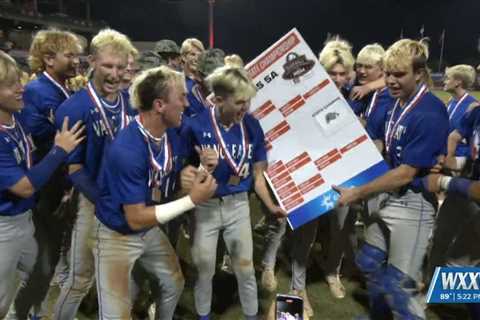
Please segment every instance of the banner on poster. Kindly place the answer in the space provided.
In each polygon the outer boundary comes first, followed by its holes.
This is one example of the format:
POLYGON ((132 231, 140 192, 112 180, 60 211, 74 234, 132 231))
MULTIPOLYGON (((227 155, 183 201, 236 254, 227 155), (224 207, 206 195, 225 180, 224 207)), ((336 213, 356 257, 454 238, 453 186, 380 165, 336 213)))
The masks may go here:
POLYGON ((265 133, 269 164, 266 178, 282 208, 289 212, 288 219, 289 225, 294 229, 326 213, 334 208, 339 195, 331 188, 332 184, 347 187, 359 186, 387 172, 388 166, 345 100, 298 31, 293 29, 245 67, 257 87, 258 92, 251 105, 251 112, 259 121, 265 133))

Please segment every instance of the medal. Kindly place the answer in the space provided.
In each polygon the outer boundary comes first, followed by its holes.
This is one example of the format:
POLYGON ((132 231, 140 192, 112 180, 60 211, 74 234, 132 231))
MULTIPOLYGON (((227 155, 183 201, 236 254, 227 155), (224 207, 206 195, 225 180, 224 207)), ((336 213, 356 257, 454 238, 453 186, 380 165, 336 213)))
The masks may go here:
POLYGON ((153 187, 152 188, 151 199, 153 202, 160 203, 162 199, 162 196, 160 188, 156 186, 155 186, 153 187))
POLYGON ((231 154, 227 148, 224 140, 219 126, 216 119, 215 112, 215 107, 210 107, 210 116, 215 135, 218 142, 225 156, 225 160, 230 167, 234 174, 229 177, 228 184, 231 185, 238 185, 241 180, 240 171, 247 158, 247 153, 248 139, 246 129, 242 119, 240 125, 242 144, 242 156, 237 166, 231 154))
POLYGON ((232 185, 236 186, 240 184, 241 180, 241 177, 236 175, 232 175, 229 177, 228 184, 228 185, 232 185))
MULTIPOLYGON (((96 93, 91 82, 89 82, 87 86, 87 91, 101 117, 108 134, 113 141, 114 138, 114 132, 111 124, 106 114, 99 97, 96 93)), ((119 95, 121 107, 121 119, 120 130, 127 126, 129 121, 126 112, 125 104, 123 99, 123 95, 119 91, 119 95)))
POLYGON ((385 144, 386 150, 388 153, 393 140, 393 137, 398 126, 401 121, 417 104, 420 100, 426 93, 428 91, 427 86, 423 84, 413 98, 404 108, 397 120, 395 122, 393 119, 399 105, 399 99, 397 99, 392 112, 389 120, 387 126, 385 138, 385 144))

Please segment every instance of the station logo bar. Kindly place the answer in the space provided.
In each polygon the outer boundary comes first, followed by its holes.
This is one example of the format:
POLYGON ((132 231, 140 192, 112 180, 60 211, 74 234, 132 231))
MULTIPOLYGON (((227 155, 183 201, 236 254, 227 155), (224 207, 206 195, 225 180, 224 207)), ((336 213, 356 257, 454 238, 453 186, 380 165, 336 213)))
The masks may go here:
POLYGON ((427 303, 480 303, 480 268, 468 267, 437 267, 433 276, 427 296, 427 303))

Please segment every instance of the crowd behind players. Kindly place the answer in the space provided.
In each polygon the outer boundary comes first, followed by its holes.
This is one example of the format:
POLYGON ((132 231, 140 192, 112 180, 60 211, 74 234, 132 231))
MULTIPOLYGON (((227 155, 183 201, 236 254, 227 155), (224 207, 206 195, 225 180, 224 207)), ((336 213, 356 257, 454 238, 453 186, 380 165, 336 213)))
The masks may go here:
MULTIPOLYGON (((366 284, 369 301, 368 314, 357 319, 425 319, 424 293, 435 266, 478 266, 480 261, 478 201, 480 197, 479 174, 480 106, 469 92, 476 78, 475 68, 467 65, 450 66, 445 70, 444 90, 452 96, 446 105, 429 90, 432 82, 427 64, 429 53, 426 42, 407 39, 398 40, 386 50, 378 43, 368 44, 354 57, 350 43, 338 37, 328 40, 319 54, 319 61, 358 117, 391 169, 384 175, 360 187, 347 189, 333 186, 341 197, 332 212, 291 232, 286 229, 286 211, 276 204, 263 176, 268 163, 263 130, 248 110, 256 89, 237 54, 227 55, 220 49, 206 49, 198 39, 188 38, 179 46, 173 40, 160 40, 152 51, 138 52, 127 36, 111 29, 101 30, 86 49, 72 32, 51 29, 38 31, 33 38, 28 57, 30 72, 21 71, 9 55, 0 51, 0 279, 0 319, 17 319, 16 304, 27 305, 29 319, 74 319, 83 298, 96 283, 100 319, 143 319, 151 311, 157 319, 181 318, 175 311, 185 282, 175 249, 180 236, 188 238, 195 271, 193 289, 197 319, 211 319, 212 284, 217 268, 217 244, 223 259, 222 268, 236 275, 239 299, 245 319, 259 319, 258 293, 253 258, 253 242, 248 193, 254 192, 263 205, 264 218, 260 227, 265 233, 260 288, 271 293, 277 290, 276 268, 278 252, 285 237, 289 237, 291 268, 290 293, 304 299, 304 318, 314 318, 314 311, 307 295, 306 278, 311 249, 317 240, 323 245, 320 253, 314 252, 315 268, 322 271, 332 296, 340 300, 348 294, 340 276, 358 277, 366 284), (83 75, 79 70, 79 55, 88 53, 89 68, 83 75), (152 304, 142 309, 135 306, 146 294, 152 304), (365 233, 362 245, 357 244, 359 220, 365 233), (145 281, 157 289, 145 289, 145 281), (21 295, 28 290, 28 299, 21 295)), ((478 305, 468 304, 473 320, 479 317, 478 305)))

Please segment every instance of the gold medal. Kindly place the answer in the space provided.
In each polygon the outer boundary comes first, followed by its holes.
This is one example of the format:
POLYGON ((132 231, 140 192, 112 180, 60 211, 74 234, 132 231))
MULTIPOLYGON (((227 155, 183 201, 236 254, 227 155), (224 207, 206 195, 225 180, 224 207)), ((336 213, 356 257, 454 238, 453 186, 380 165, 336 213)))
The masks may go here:
POLYGON ((233 186, 239 185, 240 181, 241 181, 241 177, 240 176, 232 175, 229 177, 228 184, 229 185, 235 185, 233 186))
POLYGON ((152 190, 152 194, 151 199, 153 202, 160 203, 162 199, 161 191, 160 188, 156 187, 153 187, 152 190))

